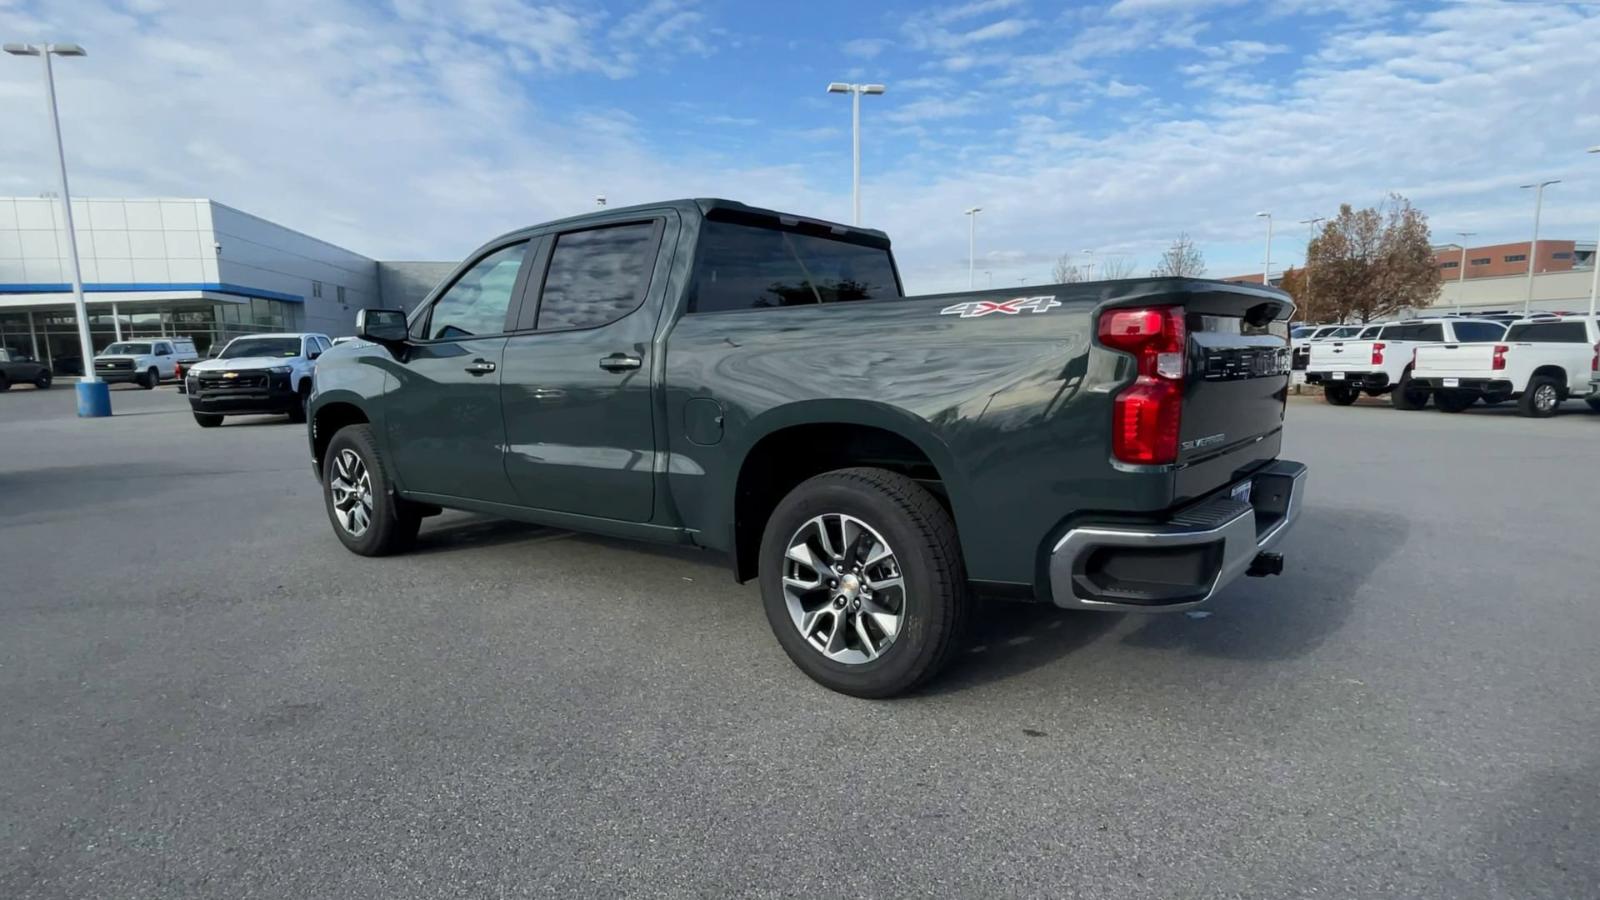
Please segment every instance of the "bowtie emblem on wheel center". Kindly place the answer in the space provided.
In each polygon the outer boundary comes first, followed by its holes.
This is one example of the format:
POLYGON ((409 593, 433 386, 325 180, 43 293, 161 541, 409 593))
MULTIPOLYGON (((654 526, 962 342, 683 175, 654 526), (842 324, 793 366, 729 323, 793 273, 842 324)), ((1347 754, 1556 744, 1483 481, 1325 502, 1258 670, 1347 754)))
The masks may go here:
POLYGON ((859 594, 861 587, 861 582, 859 577, 854 574, 847 574, 840 578, 838 588, 839 594, 848 600, 855 600, 859 594))

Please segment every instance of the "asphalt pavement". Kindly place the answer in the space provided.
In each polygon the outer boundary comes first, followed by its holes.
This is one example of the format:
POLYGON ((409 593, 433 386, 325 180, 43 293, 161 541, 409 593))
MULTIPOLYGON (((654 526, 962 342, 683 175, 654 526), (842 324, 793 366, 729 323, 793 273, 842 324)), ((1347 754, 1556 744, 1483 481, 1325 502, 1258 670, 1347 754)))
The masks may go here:
POLYGON ((794 669, 770 635, 753 585, 735 586, 720 558, 454 514, 427 521, 417 553, 379 561, 352 556, 334 540, 310 472, 303 427, 264 417, 201 431, 174 390, 115 389, 112 420, 75 419, 71 388, 0 393, 0 898, 827 897, 1593 897, 1600 893, 1600 570, 1596 554, 1600 417, 1575 404, 1555 420, 1525 421, 1508 409, 1403 413, 1371 400, 1343 410, 1306 397, 1291 401, 1284 454, 1312 467, 1305 516, 1285 544, 1285 575, 1243 581, 1201 613, 1146 618, 1001 605, 985 609, 973 647, 947 675, 915 697, 869 703, 823 691, 794 669))

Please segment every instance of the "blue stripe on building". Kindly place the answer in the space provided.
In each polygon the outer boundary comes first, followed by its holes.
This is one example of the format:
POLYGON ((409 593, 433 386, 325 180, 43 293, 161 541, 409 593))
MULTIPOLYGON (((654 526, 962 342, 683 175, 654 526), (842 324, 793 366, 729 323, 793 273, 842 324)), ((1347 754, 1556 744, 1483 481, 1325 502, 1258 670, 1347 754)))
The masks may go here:
MULTIPOLYGON (((85 293, 104 293, 182 291, 206 291, 255 298, 303 304, 306 299, 302 296, 226 283, 98 283, 83 285, 85 293)), ((35 284, 0 284, 0 294, 68 293, 72 288, 69 283, 39 283, 35 284)))

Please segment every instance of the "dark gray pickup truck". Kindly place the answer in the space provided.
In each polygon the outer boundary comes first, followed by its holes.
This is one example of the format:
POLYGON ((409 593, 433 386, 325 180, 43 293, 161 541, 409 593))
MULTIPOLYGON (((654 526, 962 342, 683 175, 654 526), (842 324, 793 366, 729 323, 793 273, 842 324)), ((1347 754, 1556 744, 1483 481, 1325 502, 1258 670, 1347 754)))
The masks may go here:
POLYGON ((423 517, 451 507, 565 528, 725 552, 739 582, 757 578, 773 632, 795 663, 819 683, 853 695, 879 697, 905 691, 936 672, 957 648, 976 596, 1034 599, 1077 610, 1166 611, 1193 608, 1242 575, 1275 574, 1282 559, 1271 551, 1297 516, 1307 469, 1278 458, 1288 378, 1287 296, 1275 290, 1191 279, 1141 279, 906 298, 884 234, 718 200, 685 200, 584 215, 511 233, 482 246, 413 311, 365 310, 357 318, 358 340, 322 355, 309 408, 311 452, 335 535, 354 553, 378 556, 409 547, 423 517))

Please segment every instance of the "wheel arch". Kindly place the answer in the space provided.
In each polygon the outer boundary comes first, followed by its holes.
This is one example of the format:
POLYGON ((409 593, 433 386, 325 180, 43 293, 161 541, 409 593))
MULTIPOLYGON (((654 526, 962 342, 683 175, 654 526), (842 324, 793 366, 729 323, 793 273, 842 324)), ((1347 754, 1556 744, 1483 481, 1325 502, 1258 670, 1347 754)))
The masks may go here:
POLYGON ((1542 377, 1548 377, 1555 381, 1558 389, 1564 393, 1569 389, 1568 373, 1564 367, 1553 364, 1545 364, 1534 369, 1530 374, 1530 382, 1533 378, 1542 377))
POLYGON ((310 415, 308 426, 314 465, 319 471, 330 441, 339 430, 352 424, 372 424, 372 419, 362 405, 348 398, 340 397, 329 398, 321 397, 310 415))
POLYGON ((778 502, 802 481, 827 471, 862 466, 898 471, 928 488, 948 509, 959 533, 963 510, 969 507, 967 482, 949 450, 928 422, 901 408, 872 401, 817 400, 794 403, 765 412, 747 425, 742 450, 735 455, 740 462, 728 500, 728 545, 736 580, 746 582, 757 575, 759 547, 766 522, 778 502))

